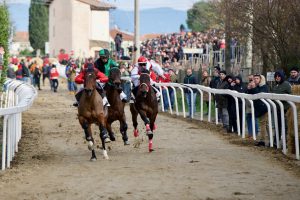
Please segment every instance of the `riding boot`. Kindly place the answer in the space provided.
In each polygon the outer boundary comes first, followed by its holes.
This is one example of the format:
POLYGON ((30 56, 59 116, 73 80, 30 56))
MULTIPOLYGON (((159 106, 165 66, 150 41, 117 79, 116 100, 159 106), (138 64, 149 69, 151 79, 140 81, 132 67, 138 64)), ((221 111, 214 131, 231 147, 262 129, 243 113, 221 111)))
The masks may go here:
POLYGON ((106 96, 106 93, 104 89, 98 87, 96 88, 98 92, 102 98, 103 102, 103 106, 105 107, 106 105, 106 107, 110 106, 110 105, 106 96))
POLYGON ((74 107, 78 107, 79 105, 79 101, 82 95, 83 90, 80 90, 76 95, 75 93, 75 98, 76 100, 73 104, 74 107))

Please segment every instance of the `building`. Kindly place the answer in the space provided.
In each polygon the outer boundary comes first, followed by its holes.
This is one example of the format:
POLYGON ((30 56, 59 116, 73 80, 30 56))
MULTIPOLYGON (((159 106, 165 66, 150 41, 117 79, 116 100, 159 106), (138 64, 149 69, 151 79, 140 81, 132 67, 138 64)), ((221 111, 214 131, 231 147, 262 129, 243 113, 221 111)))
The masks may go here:
POLYGON ((29 33, 27 32, 15 32, 13 36, 12 41, 10 47, 10 54, 13 55, 20 55, 18 54, 22 51, 27 50, 30 52, 34 51, 30 44, 29 37, 29 33))
POLYGON ((56 57, 59 53, 61 49, 64 49, 67 53, 72 54, 76 57, 84 57, 95 56, 100 49, 105 48, 109 48, 110 44, 109 25, 109 10, 116 8, 112 5, 98 0, 45 0, 49 5, 49 53, 50 57, 56 57))

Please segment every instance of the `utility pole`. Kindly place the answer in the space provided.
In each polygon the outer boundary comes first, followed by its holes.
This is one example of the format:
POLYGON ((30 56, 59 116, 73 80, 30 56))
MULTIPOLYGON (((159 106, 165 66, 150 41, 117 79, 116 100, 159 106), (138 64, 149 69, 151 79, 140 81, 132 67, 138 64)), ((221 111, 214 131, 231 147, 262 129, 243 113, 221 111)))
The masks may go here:
POLYGON ((135 18, 134 23, 135 21, 134 36, 134 46, 132 50, 133 50, 133 63, 136 63, 138 58, 140 55, 140 50, 139 27, 140 27, 139 22, 139 0, 135 0, 135 9, 134 7, 135 18), (134 53, 135 48, 136 46, 136 50, 134 53))

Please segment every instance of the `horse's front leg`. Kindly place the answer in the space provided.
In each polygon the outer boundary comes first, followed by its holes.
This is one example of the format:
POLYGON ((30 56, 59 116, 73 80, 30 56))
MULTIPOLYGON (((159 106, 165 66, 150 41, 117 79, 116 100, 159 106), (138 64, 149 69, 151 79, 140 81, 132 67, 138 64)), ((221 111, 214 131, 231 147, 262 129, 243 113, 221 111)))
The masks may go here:
POLYGON ((94 148, 94 140, 92 136, 91 126, 87 121, 83 119, 79 119, 81 125, 84 130, 85 136, 85 138, 88 143, 88 148, 91 152, 92 150, 92 156, 90 160, 92 161, 96 161, 96 156, 94 148))
POLYGON ((104 116, 101 116, 99 128, 100 130, 100 137, 102 144, 103 152, 103 156, 105 159, 109 159, 106 149, 105 145, 106 141, 107 138, 108 140, 107 130, 104 125, 104 116))
POLYGON ((150 119, 150 128, 152 132, 152 134, 148 134, 149 144, 149 152, 150 152, 154 151, 153 146, 153 132, 155 128, 155 122, 157 115, 156 113, 155 115, 151 116, 150 119))
POLYGON ((120 120, 120 131, 122 135, 122 140, 123 138, 124 145, 128 145, 130 144, 128 140, 127 131, 128 126, 127 126, 125 114, 124 113, 122 120, 120 120))
POLYGON ((147 135, 152 134, 152 131, 150 127, 150 122, 146 114, 146 111, 142 110, 139 110, 139 113, 142 120, 143 120, 146 127, 146 131, 147 135))
POLYGON ((134 136, 135 138, 139 136, 139 132, 137 128, 138 124, 137 120, 138 112, 134 104, 130 104, 130 109, 132 117, 132 121, 134 129, 134 136))
MULTIPOLYGON (((113 121, 109 120, 108 119, 106 125, 109 136, 109 138, 111 141, 115 141, 116 139, 115 140, 115 135, 113 131, 112 130, 111 125, 113 121)), ((107 137, 106 141, 108 139, 107 137)), ((108 141, 105 142, 108 143, 108 141)))

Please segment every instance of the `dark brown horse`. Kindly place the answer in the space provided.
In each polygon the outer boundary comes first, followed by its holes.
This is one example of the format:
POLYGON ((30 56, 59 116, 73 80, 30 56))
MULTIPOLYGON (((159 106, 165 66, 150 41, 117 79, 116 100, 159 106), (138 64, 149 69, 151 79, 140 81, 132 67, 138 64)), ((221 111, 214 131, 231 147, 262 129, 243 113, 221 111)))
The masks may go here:
POLYGON ((90 69, 86 71, 84 79, 84 90, 82 95, 80 98, 80 102, 78 108, 78 116, 79 122, 84 130, 85 136, 88 143, 88 147, 92 152, 91 161, 95 161, 96 157, 94 147, 94 140, 92 135, 91 124, 95 124, 99 126, 100 134, 103 150, 103 155, 105 159, 109 159, 107 153, 105 146, 105 142, 107 134, 107 131, 105 127, 106 123, 104 112, 102 99, 96 88, 96 75, 94 69, 90 69))
POLYGON ((115 137, 111 127, 111 125, 114 121, 118 120, 120 123, 120 130, 124 144, 125 145, 129 145, 129 143, 127 133, 127 126, 125 113, 124 111, 125 103, 121 101, 120 96, 121 90, 122 92, 121 83, 121 73, 119 69, 120 68, 115 67, 110 69, 109 80, 105 87, 107 97, 110 104, 109 108, 108 106, 107 122, 106 126, 110 137, 110 140, 115 141, 115 137))
POLYGON ((156 96, 154 91, 151 85, 150 84, 150 75, 148 70, 144 70, 141 74, 139 80, 140 80, 140 84, 137 93, 135 97, 135 102, 134 104, 130 104, 130 110, 132 115, 132 119, 134 128, 134 135, 136 138, 139 136, 139 132, 137 128, 138 123, 137 122, 137 116, 139 113, 141 118, 144 122, 146 127, 146 131, 149 141, 149 152, 152 152, 153 150, 152 144, 154 125, 158 112, 158 104, 156 96))

